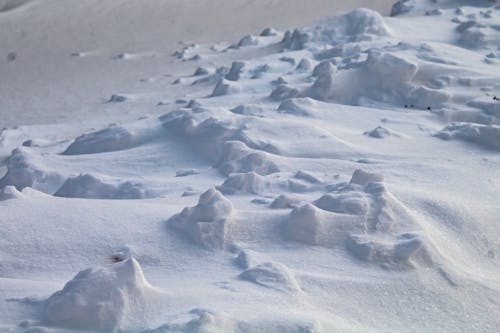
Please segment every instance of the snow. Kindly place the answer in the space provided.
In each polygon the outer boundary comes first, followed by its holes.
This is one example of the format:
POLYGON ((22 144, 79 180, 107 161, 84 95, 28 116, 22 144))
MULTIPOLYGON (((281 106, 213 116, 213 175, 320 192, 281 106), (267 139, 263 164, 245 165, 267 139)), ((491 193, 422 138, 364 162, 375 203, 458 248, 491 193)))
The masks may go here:
POLYGON ((138 329, 133 326, 137 316, 142 312, 151 297, 157 292, 146 280, 139 264, 135 259, 129 258, 110 267, 94 269, 87 269, 78 273, 75 277, 66 284, 63 289, 53 294, 43 303, 43 322, 50 326, 94 331, 99 332, 114 332, 120 329, 138 329))
POLYGON ((0 37, 6 58, 0 64, 0 119, 4 127, 0 133, 0 332, 398 332, 403 331, 494 332, 500 323, 500 226, 500 118, 499 5, 488 1, 404 0, 380 13, 357 5, 380 9, 383 2, 352 1, 350 11, 340 12, 332 1, 163 1, 110 1, 0 0, 0 37))

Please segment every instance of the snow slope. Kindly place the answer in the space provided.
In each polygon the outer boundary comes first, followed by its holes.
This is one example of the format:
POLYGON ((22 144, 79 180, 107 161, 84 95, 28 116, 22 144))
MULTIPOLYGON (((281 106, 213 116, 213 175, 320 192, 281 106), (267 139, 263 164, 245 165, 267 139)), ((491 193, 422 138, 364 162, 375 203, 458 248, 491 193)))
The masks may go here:
POLYGON ((22 125, 86 120, 90 117, 98 116, 119 117, 123 119, 124 114, 140 115, 156 112, 148 101, 154 95, 167 99, 180 99, 179 92, 164 89, 173 76, 185 73, 192 67, 179 65, 170 55, 179 47, 193 43, 231 41, 249 33, 258 33, 269 25, 283 29, 306 24, 327 14, 364 6, 389 13, 392 0, 356 0, 347 2, 324 0, 314 0, 306 2, 299 0, 162 0, 84 0, 0 0, 0 72, 2 76, 0 83, 0 127, 22 125), (135 102, 136 108, 105 104, 112 94, 126 94, 135 102))
MULTIPOLYGON (((13 332, 328 332, 494 332, 500 323, 500 202, 500 62, 500 6, 486 1, 445 1, 409 0, 396 3, 389 18, 369 9, 356 9, 301 28, 284 31, 270 29, 229 42, 182 45, 171 57, 176 73, 165 79, 142 82, 143 86, 127 85, 122 74, 107 77, 127 86, 127 91, 111 90, 89 120, 5 128, 0 135, 0 155, 5 163, 0 181, 0 331, 13 332), (107 106, 122 114, 106 115, 107 106)), ((134 53, 114 53, 127 75, 136 75, 137 58, 164 71, 163 64, 134 53)), ((8 12, 14 15, 37 5, 36 1, 8 12)), ((95 66, 92 56, 78 55, 95 66)))

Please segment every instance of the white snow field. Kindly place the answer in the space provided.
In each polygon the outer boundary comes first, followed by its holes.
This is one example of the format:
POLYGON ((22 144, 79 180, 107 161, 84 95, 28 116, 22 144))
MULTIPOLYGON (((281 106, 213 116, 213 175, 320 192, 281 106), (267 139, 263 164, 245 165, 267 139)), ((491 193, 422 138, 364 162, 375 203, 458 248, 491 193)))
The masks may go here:
MULTIPOLYGON (((8 54, 1 66, 1 119, 7 126, 0 133, 0 332, 156 332, 497 332, 500 321, 500 4, 485 0, 400 0, 387 17, 371 9, 361 8, 331 16, 301 27, 315 12, 302 1, 290 1, 292 8, 305 9, 286 18, 279 11, 288 1, 102 1, 0 0, 0 31, 8 54), (160 18, 165 8, 186 10, 183 15, 168 17, 181 20, 226 13, 239 13, 219 26, 211 18, 209 28, 195 24, 188 34, 200 42, 178 44, 178 51, 166 54, 175 35, 160 18), (93 40, 84 28, 103 32, 121 18, 125 30, 93 40), (23 23, 33 34, 9 35, 4 28, 23 23), (275 10, 254 22, 259 2, 275 10), (151 27, 150 34, 134 36, 135 25, 151 27), (47 57, 53 47, 55 61, 35 61, 37 52, 47 57), (66 33, 55 34, 65 19, 70 21, 66 33), (240 23, 250 34, 226 28, 240 23), (273 27, 252 32, 263 21, 273 27), (165 33, 167 47, 157 47, 165 33), (63 58, 59 44, 69 48, 63 58), (70 51, 74 37, 79 48, 70 51), (282 29, 291 22, 298 28, 282 29)), ((328 8, 326 0, 315 9, 328 8)))

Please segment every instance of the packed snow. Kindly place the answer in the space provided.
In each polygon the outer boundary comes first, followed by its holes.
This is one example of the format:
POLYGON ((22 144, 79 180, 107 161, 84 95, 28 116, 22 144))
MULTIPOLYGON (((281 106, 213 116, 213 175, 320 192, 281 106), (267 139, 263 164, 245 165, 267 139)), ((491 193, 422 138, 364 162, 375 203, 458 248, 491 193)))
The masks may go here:
MULTIPOLYGON (((430 332, 495 332, 500 321, 500 4, 485 0, 401 0, 394 4, 390 16, 362 7, 284 31, 274 27, 243 31, 233 40, 182 42, 172 55, 160 54, 157 49, 134 51, 109 46, 67 53, 68 62, 87 62, 88 68, 109 63, 102 81, 117 80, 116 91, 104 90, 89 103, 89 97, 99 90, 82 77, 88 89, 68 97, 63 108, 94 109, 72 119, 32 121, 1 129, 0 139, 0 332, 430 332), (103 51, 113 55, 103 63, 103 51), (119 67, 114 78, 111 69, 119 67)), ((63 2, 48 0, 0 1, 0 22, 24 22, 34 10, 64 9, 63 2)), ((110 10, 138 9, 131 2, 109 1, 110 10)), ((28 83, 26 87, 49 105, 55 102, 28 83)), ((17 54, 8 53, 5 62, 18 63, 17 54)), ((155 7, 147 0, 144 12, 155 7)))

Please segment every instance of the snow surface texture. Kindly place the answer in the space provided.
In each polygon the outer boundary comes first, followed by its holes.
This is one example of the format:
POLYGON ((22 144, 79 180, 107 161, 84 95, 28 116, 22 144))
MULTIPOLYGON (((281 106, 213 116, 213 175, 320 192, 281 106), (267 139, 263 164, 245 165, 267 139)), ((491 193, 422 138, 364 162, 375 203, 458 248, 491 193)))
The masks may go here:
MULTIPOLYGON (((120 91, 105 91, 99 104, 86 107, 124 112, 70 123, 10 127, 0 130, 0 331, 19 332, 361 332, 441 331, 448 332, 494 332, 500 323, 500 230, 498 226, 500 187, 500 78, 499 45, 500 6, 486 1, 410 0, 396 2, 390 18, 368 9, 357 9, 305 27, 282 31, 272 28, 216 44, 182 43, 169 62, 178 72, 166 74, 162 57, 143 51, 110 49, 109 63, 127 73, 118 80, 120 91), (144 78, 148 65, 157 72, 144 78)), ((0 2, 0 19, 19 17, 49 0, 0 2)), ((95 52, 81 50, 69 55, 72 61, 98 63, 95 52)), ((12 64, 19 60, 11 55, 5 60, 12 64)))

